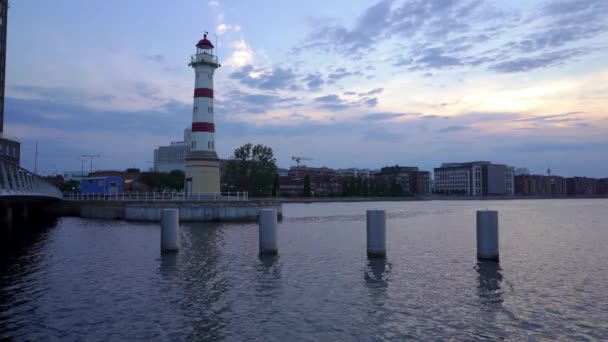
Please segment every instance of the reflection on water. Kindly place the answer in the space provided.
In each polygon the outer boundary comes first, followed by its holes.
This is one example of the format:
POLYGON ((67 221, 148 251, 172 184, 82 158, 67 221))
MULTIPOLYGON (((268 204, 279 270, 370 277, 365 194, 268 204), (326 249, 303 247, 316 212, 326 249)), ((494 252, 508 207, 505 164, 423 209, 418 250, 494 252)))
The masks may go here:
POLYGON ((209 227, 204 224, 197 224, 188 229, 185 238, 186 244, 192 247, 180 252, 179 257, 184 257, 180 262, 180 278, 183 288, 184 297, 182 309, 192 322, 192 333, 189 339, 194 340, 217 340, 223 338, 227 332, 225 328, 230 323, 231 311, 230 301, 225 298, 227 292, 231 286, 224 266, 228 262, 222 252, 226 248, 222 230, 209 227))
POLYGON ((281 289, 281 268, 278 255, 258 255, 258 260, 255 277, 255 295, 262 298, 271 298, 279 293, 281 289))
POLYGON ((482 309, 493 312, 499 310, 504 300, 503 297, 503 292, 501 288, 501 283, 503 279, 499 262, 493 261, 479 261, 476 268, 478 275, 478 294, 482 304, 482 309))
POLYGON ((0 340, 184 340, 275 341, 468 340, 608 340, 606 294, 608 263, 597 262, 607 257, 608 231, 601 220, 608 201, 487 201, 482 204, 501 211, 501 262, 484 261, 475 264, 474 214, 481 204, 474 201, 372 203, 387 210, 388 257, 384 258, 365 258, 365 209, 373 206, 368 203, 336 203, 310 206, 298 216, 301 220, 290 220, 288 205, 279 237, 280 256, 259 255, 256 224, 185 224, 180 227, 181 243, 179 254, 160 254, 160 227, 156 224, 62 218, 58 223, 42 224, 27 230, 15 225, 10 233, 3 231, 0 267, 0 340), (307 221, 305 217, 326 219, 307 221))
POLYGON ((390 264, 388 263, 386 258, 372 257, 368 257, 368 261, 367 266, 364 273, 364 278, 368 286, 374 288, 386 288, 388 284, 388 279, 390 271, 390 264))

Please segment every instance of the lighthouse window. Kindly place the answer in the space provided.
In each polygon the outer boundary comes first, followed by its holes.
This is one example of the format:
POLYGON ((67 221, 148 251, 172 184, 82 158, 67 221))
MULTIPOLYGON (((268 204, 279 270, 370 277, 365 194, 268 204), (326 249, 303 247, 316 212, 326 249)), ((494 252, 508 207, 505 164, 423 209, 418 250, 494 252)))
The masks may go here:
POLYGON ((208 107, 208 113, 213 113, 213 107, 208 107))
POLYGON ((199 77, 199 73, 196 73, 196 79, 200 78, 199 77))
POLYGON ((197 106, 194 106, 193 111, 195 114, 197 111, 197 106))

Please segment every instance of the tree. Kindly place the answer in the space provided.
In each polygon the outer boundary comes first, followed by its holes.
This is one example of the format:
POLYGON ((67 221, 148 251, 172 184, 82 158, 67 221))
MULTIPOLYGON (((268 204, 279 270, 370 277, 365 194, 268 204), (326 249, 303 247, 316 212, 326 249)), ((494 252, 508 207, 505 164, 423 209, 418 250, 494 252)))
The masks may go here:
POLYGON ((61 187, 61 191, 65 193, 70 192, 75 192, 79 191, 80 187, 80 182, 75 180, 70 180, 68 181, 63 183, 61 187))
POLYGON ((310 176, 308 175, 306 175, 304 179, 304 188, 303 192, 305 197, 310 197, 311 195, 311 187, 310 176))
POLYGON ((280 187, 280 181, 278 173, 276 173, 275 176, 272 192, 272 196, 275 197, 277 197, 279 193, 280 187))
POLYGON ((348 196, 348 181, 346 180, 345 179, 342 183, 342 196, 344 197, 348 196))
MULTIPOLYGON (((179 191, 183 190, 185 179, 185 175, 183 171, 179 170, 174 170, 168 173, 154 172, 145 172, 141 173, 140 180, 143 184, 147 186, 152 191, 172 191, 174 190, 179 191)), ((124 189, 125 191, 128 189, 124 189)))
POLYGON ((276 159, 274 158, 272 148, 259 144, 255 146, 249 143, 235 149, 233 157, 227 161, 224 176, 224 183, 227 187, 229 191, 248 191, 251 196, 263 196, 271 194, 276 174, 276 159))

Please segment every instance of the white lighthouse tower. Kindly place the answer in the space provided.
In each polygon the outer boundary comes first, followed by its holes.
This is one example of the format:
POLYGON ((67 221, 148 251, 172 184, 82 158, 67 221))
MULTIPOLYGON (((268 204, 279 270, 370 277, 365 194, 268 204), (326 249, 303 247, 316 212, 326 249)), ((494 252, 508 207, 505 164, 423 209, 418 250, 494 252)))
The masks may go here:
POLYGON ((213 86, 213 78, 214 72, 220 65, 217 58, 213 52, 214 46, 207 38, 207 32, 196 45, 197 49, 196 54, 191 57, 190 66, 194 68, 195 76, 194 98, 192 111, 192 127, 190 151, 186 157, 186 170, 185 175, 186 179, 185 190, 188 195, 202 193, 220 193, 220 185, 219 160, 215 150, 215 135, 213 99, 214 95, 213 86))

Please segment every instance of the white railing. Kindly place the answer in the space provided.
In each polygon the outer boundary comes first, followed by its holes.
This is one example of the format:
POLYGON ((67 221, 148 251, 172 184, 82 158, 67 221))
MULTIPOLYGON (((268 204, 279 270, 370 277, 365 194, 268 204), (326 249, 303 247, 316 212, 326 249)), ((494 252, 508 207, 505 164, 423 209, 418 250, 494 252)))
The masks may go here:
POLYGON ((0 161, 0 196, 29 196, 44 197, 63 198, 60 190, 46 181, 41 177, 13 163, 6 161, 0 161))
POLYGON ((205 63, 214 64, 218 64, 218 61, 217 56, 206 53, 202 52, 204 53, 199 53, 191 56, 191 64, 205 63))
POLYGON ((183 192, 132 192, 108 194, 97 193, 91 194, 71 193, 64 199, 78 201, 162 201, 201 201, 205 202, 216 201, 249 201, 248 192, 242 192, 238 191, 236 192, 187 194, 183 192))

